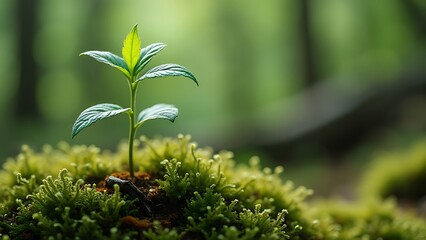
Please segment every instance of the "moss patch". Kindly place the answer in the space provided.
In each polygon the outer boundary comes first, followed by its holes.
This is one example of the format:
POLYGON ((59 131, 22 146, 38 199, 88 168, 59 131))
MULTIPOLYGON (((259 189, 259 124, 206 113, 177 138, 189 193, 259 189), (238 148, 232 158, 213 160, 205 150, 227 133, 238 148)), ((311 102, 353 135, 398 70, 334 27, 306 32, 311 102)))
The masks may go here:
POLYGON ((0 172, 2 187, 0 194, 0 229, 2 239, 199 239, 375 239, 420 239, 425 236, 426 228, 423 221, 400 214, 393 205, 386 208, 386 216, 380 208, 372 208, 369 215, 357 215, 338 207, 333 208, 328 204, 315 204, 304 201, 313 191, 282 180, 283 168, 262 168, 257 158, 252 158, 249 165, 236 165, 231 152, 223 151, 215 153, 209 148, 199 148, 185 135, 176 138, 142 139, 134 154, 138 170, 133 180, 127 171, 127 145, 121 145, 116 152, 101 151, 94 147, 78 146, 72 147, 63 143, 56 149, 47 146, 40 154, 25 146, 17 159, 9 159, 0 172), (372 216, 385 216, 376 218, 372 216))

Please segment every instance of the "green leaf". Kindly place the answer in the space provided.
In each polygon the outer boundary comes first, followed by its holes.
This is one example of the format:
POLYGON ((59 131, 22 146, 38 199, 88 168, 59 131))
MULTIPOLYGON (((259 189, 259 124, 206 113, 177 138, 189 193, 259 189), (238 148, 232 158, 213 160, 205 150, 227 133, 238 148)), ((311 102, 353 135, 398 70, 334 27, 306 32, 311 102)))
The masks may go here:
POLYGON ((124 61, 125 61, 130 72, 130 74, 133 74, 133 71, 138 61, 140 54, 141 42, 138 35, 137 29, 137 25, 135 25, 125 38, 122 50, 122 54, 124 61))
POLYGON ((109 52, 103 51, 88 51, 81 53, 80 56, 89 56, 100 62, 107 64, 116 68, 126 75, 128 77, 130 77, 129 71, 125 62, 122 58, 116 55, 109 52))
POLYGON ((162 43, 155 43, 146 47, 141 50, 140 56, 136 65, 134 73, 137 74, 150 62, 154 55, 155 55, 165 47, 166 47, 166 45, 162 43))
POLYGON ((118 105, 107 103, 99 104, 90 107, 84 110, 79 116, 75 122, 72 128, 72 138, 78 134, 81 130, 91 125, 97 121, 104 119, 126 112, 130 110, 130 108, 125 108, 125 109, 118 105))
POLYGON ((141 81, 148 78, 154 78, 170 76, 183 76, 192 79, 198 86, 198 83, 195 77, 189 70, 184 67, 177 64, 165 64, 153 68, 148 71, 141 77, 137 79, 137 81, 141 81))
POLYGON ((174 122, 175 119, 178 115, 178 110, 175 106, 167 104, 157 104, 153 106, 148 108, 147 108, 140 112, 140 113, 137 120, 139 126, 145 122, 146 121, 156 119, 165 119, 174 122))

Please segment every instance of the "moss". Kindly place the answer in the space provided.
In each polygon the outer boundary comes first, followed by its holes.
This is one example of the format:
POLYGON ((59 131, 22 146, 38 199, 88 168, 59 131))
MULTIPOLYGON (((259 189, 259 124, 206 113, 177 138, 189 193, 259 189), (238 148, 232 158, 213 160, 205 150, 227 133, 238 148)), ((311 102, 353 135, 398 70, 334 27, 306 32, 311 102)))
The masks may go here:
POLYGON ((362 240, 379 239, 415 240, 426 239, 426 224, 424 220, 416 218, 412 215, 397 208, 394 201, 390 199, 383 201, 378 199, 374 200, 371 199, 354 203, 345 202, 340 200, 335 200, 321 201, 316 203, 311 207, 318 209, 313 214, 322 219, 328 219, 329 222, 333 223, 335 227, 339 229, 339 239, 358 239, 362 240))
POLYGON ((362 182, 360 185, 360 196, 367 198, 371 197, 376 198, 378 197, 384 199, 390 197, 395 197, 400 204, 405 204, 416 205, 426 197, 426 192, 422 186, 426 186, 426 140, 423 140, 416 143, 408 149, 396 150, 378 154, 377 156, 368 167, 362 182))
POLYGON ((314 204, 304 201, 313 192, 303 187, 296 187, 291 181, 282 181, 283 168, 262 168, 258 158, 252 158, 249 165, 236 165, 231 152, 223 151, 216 154, 209 148, 198 148, 187 135, 176 138, 141 139, 134 154, 139 171, 133 180, 126 171, 127 145, 120 145, 116 152, 102 152, 94 147, 72 146, 62 143, 56 148, 46 147, 39 154, 26 146, 16 159, 8 159, 0 173, 3 190, 0 195, 0 230, 3 239, 106 239, 294 239, 374 239, 365 237, 394 237, 382 239, 405 239, 403 233, 408 233, 415 239, 424 236, 425 225, 419 219, 400 220, 399 212, 387 209, 384 214, 357 215, 342 208, 331 208, 326 204, 314 204))

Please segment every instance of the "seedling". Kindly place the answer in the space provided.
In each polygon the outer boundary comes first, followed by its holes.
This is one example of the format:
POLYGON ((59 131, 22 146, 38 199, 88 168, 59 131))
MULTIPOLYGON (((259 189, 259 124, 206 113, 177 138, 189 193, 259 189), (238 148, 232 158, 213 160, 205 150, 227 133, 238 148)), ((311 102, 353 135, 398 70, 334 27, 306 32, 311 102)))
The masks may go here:
POLYGON ((137 30, 137 25, 135 25, 125 38, 122 50, 122 58, 112 53, 104 51, 89 51, 79 54, 91 57, 98 61, 109 65, 117 69, 123 73, 127 80, 130 91, 130 107, 124 108, 116 104, 106 103, 98 104, 85 109, 77 118, 72 128, 72 138, 74 138, 80 131, 98 121, 104 119, 120 114, 127 114, 129 117, 129 166, 130 176, 134 178, 133 154, 134 140, 137 129, 143 125, 146 121, 156 119, 165 119, 173 122, 178 114, 178 110, 175 106, 167 104, 157 104, 141 111, 136 118, 136 94, 139 83, 147 79, 164 77, 169 76, 182 76, 192 79, 198 86, 198 83, 194 75, 186 68, 177 64, 165 64, 157 66, 141 74, 145 66, 150 62, 154 55, 161 51, 166 45, 162 43, 155 43, 141 49, 141 42, 137 30))

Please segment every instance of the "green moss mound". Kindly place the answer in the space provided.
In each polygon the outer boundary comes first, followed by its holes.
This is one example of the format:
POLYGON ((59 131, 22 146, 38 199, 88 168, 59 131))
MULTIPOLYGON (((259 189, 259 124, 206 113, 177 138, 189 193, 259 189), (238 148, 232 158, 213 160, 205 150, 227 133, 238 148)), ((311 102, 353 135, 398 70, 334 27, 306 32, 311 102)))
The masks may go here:
POLYGON ((426 239, 426 224, 424 220, 413 215, 396 207, 395 201, 391 199, 383 200, 371 199, 357 202, 347 202, 339 200, 335 200, 317 201, 311 205, 315 215, 320 219, 326 219, 339 228, 339 239, 349 239, 370 240, 385 239, 395 240, 426 239))
POLYGON ((407 204, 414 205, 419 204, 426 199, 426 139, 417 142, 407 149, 399 149, 378 154, 368 168, 361 184, 360 185, 360 196, 373 196, 381 198, 395 197, 399 203, 407 205, 407 204))
POLYGON ((0 173, 2 184, 0 194, 0 230, 2 239, 297 239, 378 239, 383 236, 387 239, 421 239, 426 236, 424 222, 402 216, 393 205, 388 208, 386 218, 370 221, 371 215, 357 215, 333 208, 326 204, 312 204, 304 200, 313 192, 303 187, 296 187, 292 182, 281 180, 283 168, 261 168, 258 157, 251 158, 249 165, 236 165, 231 152, 225 151, 215 153, 209 148, 200 148, 187 137, 181 135, 176 138, 147 139, 142 138, 135 151, 135 161, 139 166, 137 190, 118 184, 108 187, 105 181, 111 174, 124 177, 127 163, 127 146, 121 145, 116 152, 101 151, 93 146, 70 146, 62 142, 56 149, 46 146, 42 152, 35 152, 25 146, 17 159, 8 159, 0 173), (150 213, 142 206, 151 205, 150 213), (363 224, 352 224, 359 220, 364 220, 363 224), (385 229, 391 229, 392 235, 382 235, 390 232, 385 229), (142 191, 148 198, 140 197, 142 191), (400 225, 411 227, 396 227, 400 225), (381 222, 392 223, 386 225, 381 222))

